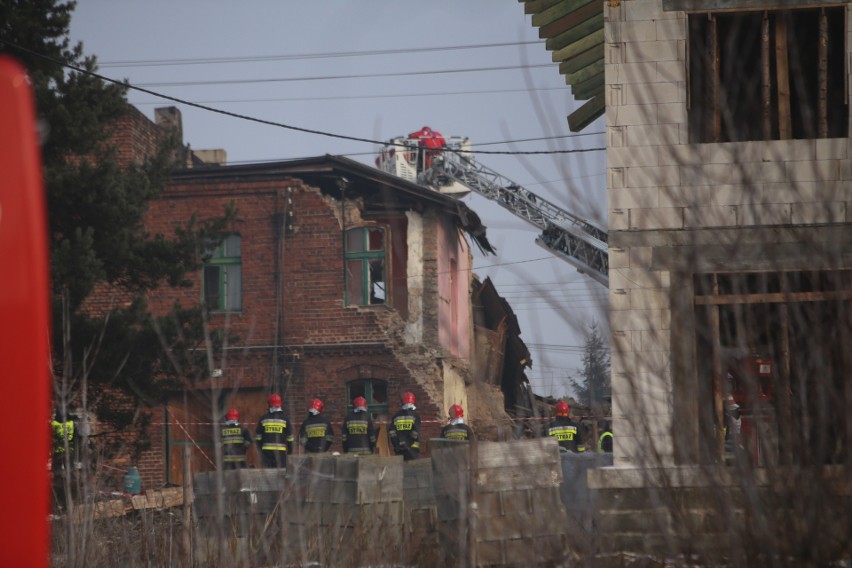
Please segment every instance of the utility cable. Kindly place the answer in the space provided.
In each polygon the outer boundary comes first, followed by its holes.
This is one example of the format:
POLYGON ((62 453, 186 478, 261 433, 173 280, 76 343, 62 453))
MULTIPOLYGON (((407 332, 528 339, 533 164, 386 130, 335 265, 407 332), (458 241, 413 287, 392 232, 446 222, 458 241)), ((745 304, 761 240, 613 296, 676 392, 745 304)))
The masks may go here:
POLYGON ((193 65, 223 63, 246 63, 270 61, 287 61, 311 59, 327 59, 353 57, 428 53, 501 47, 512 47, 524 45, 540 45, 544 43, 539 40, 514 42, 419 48, 400 48, 384 50, 373 50, 342 52, 332 52, 308 54, 220 57, 174 59, 110 61, 99 63, 103 67, 140 67, 193 65))
MULTIPOLYGON (((407 147, 403 144, 397 144, 366 138, 333 133, 319 130, 300 127, 223 110, 208 106, 191 102, 180 98, 167 95, 123 81, 116 80, 67 62, 63 62, 53 58, 4 40, 0 40, 4 44, 16 49, 85 75, 113 84, 202 110, 247 121, 325 137, 386 146, 391 145, 401 147, 407 147)), ((542 155, 569 154, 604 151, 604 147, 567 150, 527 151, 498 151, 466 150, 465 154, 500 155, 542 155)), ((444 151, 456 152, 456 150, 445 148, 444 151)))
POLYGON ((419 76, 483 72, 535 68, 553 67, 553 63, 543 64, 503 66, 457 69, 418 71, 377 73, 346 75, 333 75, 298 77, 239 79, 226 79, 140 83, 139 87, 147 88, 152 87, 199 86, 218 85, 243 84, 257 84, 291 82, 372 78, 419 76))

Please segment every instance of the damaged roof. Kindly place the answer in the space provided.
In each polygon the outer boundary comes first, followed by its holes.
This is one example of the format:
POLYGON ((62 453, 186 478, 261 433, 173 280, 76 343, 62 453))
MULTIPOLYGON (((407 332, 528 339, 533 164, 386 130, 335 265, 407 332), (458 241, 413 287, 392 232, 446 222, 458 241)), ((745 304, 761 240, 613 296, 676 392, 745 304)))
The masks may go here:
POLYGON ((575 99, 587 102, 567 117, 571 132, 578 132, 605 113, 604 90, 604 3, 600 0, 519 0, 524 6, 525 14, 532 14, 532 26, 539 28, 539 38, 546 38, 546 49, 552 52, 552 60, 559 63, 559 73, 564 75, 566 84, 570 85, 575 99))
POLYGON ((210 182, 215 183, 277 179, 286 176, 297 178, 331 196, 339 198, 348 194, 363 198, 365 210, 379 213, 396 210, 403 211, 426 203, 455 217, 458 225, 468 234, 483 252, 496 254, 496 251, 488 240, 485 227, 476 213, 465 204, 457 199, 343 156, 326 155, 315 157, 274 162, 182 169, 174 171, 171 178, 174 183, 210 182))

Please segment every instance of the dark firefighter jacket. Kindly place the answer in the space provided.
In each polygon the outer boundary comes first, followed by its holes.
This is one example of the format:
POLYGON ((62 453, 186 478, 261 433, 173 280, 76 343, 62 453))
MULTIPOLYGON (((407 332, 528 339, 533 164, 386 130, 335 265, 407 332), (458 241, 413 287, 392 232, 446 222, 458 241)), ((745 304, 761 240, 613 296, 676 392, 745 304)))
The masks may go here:
POLYGON ((276 411, 274 412, 268 412, 260 418, 256 431, 255 439, 259 450, 262 452, 279 452, 290 453, 292 450, 293 436, 291 426, 283 411, 276 411))
POLYGON ((373 423, 368 412, 357 412, 348 413, 343 424, 342 443, 344 452, 358 454, 372 454, 376 444, 376 438, 373 423))
POLYGON ((598 451, 603 452, 612 453, 613 437, 612 432, 607 430, 602 433, 599 438, 598 445, 598 451))
POLYGON ((222 426, 221 433, 221 440, 223 451, 223 461, 227 463, 245 463, 247 448, 251 445, 252 441, 251 435, 247 428, 238 424, 231 424, 227 423, 222 426))
POLYGON ((396 455, 403 455, 406 460, 417 458, 419 455, 420 445, 419 434, 421 421, 419 416, 415 410, 407 409, 402 409, 392 416, 389 428, 389 438, 396 455))
POLYGON ((308 453, 313 453, 325 452, 332 446, 334 433, 332 426, 329 420, 321 414, 309 414, 308 418, 301 425, 299 436, 299 441, 308 453))
POLYGON ((575 452, 579 452, 579 446, 583 444, 580 436, 580 432, 577 424, 568 417, 558 416, 550 423, 548 430, 548 435, 556 438, 560 446, 565 449, 575 452))
POLYGON ((458 424, 449 424, 443 427, 440 437, 444 439, 453 440, 468 441, 473 438, 473 433, 470 427, 463 423, 458 424))

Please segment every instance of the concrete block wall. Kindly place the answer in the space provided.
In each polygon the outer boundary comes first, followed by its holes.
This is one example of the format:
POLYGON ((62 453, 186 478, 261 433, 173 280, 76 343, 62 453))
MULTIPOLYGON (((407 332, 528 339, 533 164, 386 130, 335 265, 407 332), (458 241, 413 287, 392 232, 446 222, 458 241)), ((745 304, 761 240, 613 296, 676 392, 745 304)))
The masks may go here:
POLYGON ((670 319, 671 274, 654 268, 648 244, 656 233, 724 227, 811 225, 852 222, 852 158, 849 139, 762 141, 690 145, 687 114, 687 16, 685 12, 663 11, 662 0, 624 0, 604 6, 605 23, 607 174, 609 203, 611 328, 613 333, 613 413, 616 430, 615 463, 623 467, 640 463, 641 455, 651 453, 663 464, 673 464, 670 351, 670 319))

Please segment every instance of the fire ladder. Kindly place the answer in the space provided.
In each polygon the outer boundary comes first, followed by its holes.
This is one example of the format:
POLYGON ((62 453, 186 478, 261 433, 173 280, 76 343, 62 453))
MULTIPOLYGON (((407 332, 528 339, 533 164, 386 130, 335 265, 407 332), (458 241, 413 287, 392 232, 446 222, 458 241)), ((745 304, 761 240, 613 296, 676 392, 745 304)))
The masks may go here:
POLYGON ((536 239, 535 243, 569 263, 582 273, 586 274, 608 288, 608 235, 606 229, 595 223, 572 214, 526 189, 502 175, 474 161, 470 154, 450 149, 443 152, 440 159, 430 168, 424 172, 423 179, 431 185, 441 185, 453 180, 513 213, 543 231, 536 239))

